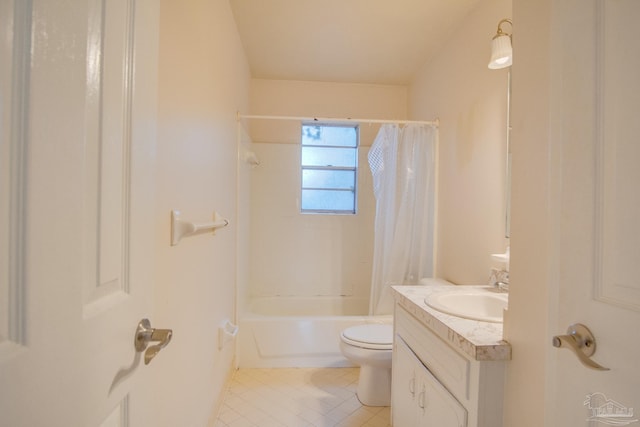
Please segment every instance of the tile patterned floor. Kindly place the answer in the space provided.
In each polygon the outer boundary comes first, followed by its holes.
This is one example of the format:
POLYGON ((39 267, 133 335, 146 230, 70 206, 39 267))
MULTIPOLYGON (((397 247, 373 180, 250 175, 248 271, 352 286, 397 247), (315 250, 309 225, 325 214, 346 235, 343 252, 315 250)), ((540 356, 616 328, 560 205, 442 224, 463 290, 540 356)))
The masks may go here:
POLYGON ((235 372, 225 393, 224 401, 213 427, 386 427, 390 426, 390 408, 368 407, 361 404, 355 394, 358 377, 358 368, 288 368, 286 369, 241 369, 235 372))

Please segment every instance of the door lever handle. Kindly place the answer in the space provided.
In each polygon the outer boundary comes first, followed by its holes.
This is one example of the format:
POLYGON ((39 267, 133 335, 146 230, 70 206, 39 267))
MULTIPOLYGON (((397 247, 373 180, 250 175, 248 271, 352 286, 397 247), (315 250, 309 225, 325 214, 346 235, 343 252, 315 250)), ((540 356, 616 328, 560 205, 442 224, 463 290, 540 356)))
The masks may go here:
POLYGON ((595 338, 589 329, 584 325, 577 323, 568 327, 566 335, 553 336, 552 345, 557 348, 567 348, 573 350, 583 364, 592 369, 606 371, 610 368, 606 368, 593 361, 590 357, 595 353, 596 347, 595 338))
POLYGON ((137 327, 135 337, 135 349, 139 352, 145 351, 144 359, 145 365, 149 364, 152 359, 157 355, 159 351, 168 345, 172 337, 172 329, 161 329, 151 328, 150 321, 145 318, 140 321, 137 327), (148 346, 150 342, 158 342, 158 344, 148 346))

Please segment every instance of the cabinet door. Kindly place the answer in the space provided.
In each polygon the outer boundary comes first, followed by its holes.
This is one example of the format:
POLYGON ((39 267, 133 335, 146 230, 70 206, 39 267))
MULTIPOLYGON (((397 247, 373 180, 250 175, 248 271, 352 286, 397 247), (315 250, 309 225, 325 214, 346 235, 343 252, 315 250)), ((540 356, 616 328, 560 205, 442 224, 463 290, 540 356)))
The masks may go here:
POLYGON ((418 374, 420 387, 417 399, 420 410, 419 415, 419 421, 416 425, 424 426, 451 427, 467 427, 467 411, 424 366, 420 365, 420 370, 418 374))
POLYGON ((418 413, 416 389, 417 385, 416 370, 417 366, 415 357, 409 348, 399 336, 396 336, 392 361, 392 425, 395 427, 407 427, 416 426, 418 413))
POLYGON ((467 411, 427 369, 400 337, 396 336, 394 347, 392 385, 392 418, 394 427, 416 427, 423 426, 446 427, 467 427, 467 411))

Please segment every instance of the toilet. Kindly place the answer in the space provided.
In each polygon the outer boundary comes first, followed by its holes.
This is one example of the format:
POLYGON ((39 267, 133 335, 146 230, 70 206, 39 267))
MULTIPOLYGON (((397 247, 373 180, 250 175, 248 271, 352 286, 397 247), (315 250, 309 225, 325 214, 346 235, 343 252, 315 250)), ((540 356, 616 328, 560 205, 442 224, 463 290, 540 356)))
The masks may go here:
POLYGON ((360 366, 360 372, 357 390, 357 397, 364 406, 390 406, 393 329, 392 324, 365 324, 347 328, 341 332, 340 347, 343 355, 353 363, 360 366))

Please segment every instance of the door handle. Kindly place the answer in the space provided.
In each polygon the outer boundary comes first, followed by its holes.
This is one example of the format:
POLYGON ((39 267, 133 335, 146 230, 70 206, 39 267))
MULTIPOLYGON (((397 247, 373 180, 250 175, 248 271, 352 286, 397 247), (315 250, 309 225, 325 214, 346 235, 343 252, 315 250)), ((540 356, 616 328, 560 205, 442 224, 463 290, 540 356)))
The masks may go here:
POLYGON ((135 349, 139 352, 145 351, 144 358, 145 365, 148 365, 153 358, 157 355, 160 350, 168 345, 172 337, 172 329, 161 329, 151 328, 150 321, 145 318, 140 321, 137 327, 135 337, 135 349), (149 347, 148 346, 150 342, 157 342, 159 343, 149 347))
POLYGON ((606 368, 591 360, 591 356, 595 353, 596 347, 595 338, 589 329, 583 324, 578 323, 569 326, 566 335, 553 336, 552 345, 557 348, 567 348, 573 350, 583 364, 592 369, 606 371, 610 368, 606 368))

